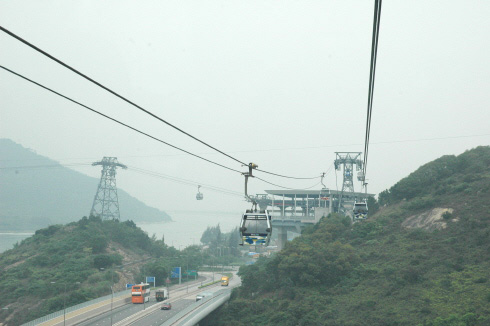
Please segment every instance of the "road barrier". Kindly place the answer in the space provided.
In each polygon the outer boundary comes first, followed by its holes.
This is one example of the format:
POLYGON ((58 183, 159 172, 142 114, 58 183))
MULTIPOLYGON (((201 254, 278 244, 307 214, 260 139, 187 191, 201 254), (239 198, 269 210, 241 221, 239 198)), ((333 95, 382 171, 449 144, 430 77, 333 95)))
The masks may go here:
MULTIPOLYGON (((74 306, 68 307, 64 310, 61 310, 39 318, 37 319, 21 325, 22 326, 32 326, 41 325, 46 322, 64 315, 67 315, 72 312, 101 302, 106 300, 110 300, 112 298, 112 294, 108 295, 84 302, 74 306)), ((122 296, 131 294, 131 289, 123 291, 117 292, 114 293, 114 299, 119 298, 122 296)))
POLYGON ((190 326, 195 325, 201 320, 209 314, 216 309, 230 298, 232 289, 223 289, 216 292, 210 297, 206 297, 192 304, 159 326, 190 326))
MULTIPOLYGON (((94 306, 106 300, 110 302, 112 295, 110 294, 105 296, 81 303, 77 305, 65 308, 67 309, 58 311, 21 325, 22 326, 46 326, 55 325, 63 321, 63 315, 65 315, 68 325, 68 319, 73 317, 69 315, 75 312, 94 305, 94 306), (61 318, 61 320, 57 322, 53 321, 58 318, 61 318)), ((120 297, 126 296, 130 299, 131 289, 130 289, 114 293, 114 301, 122 298, 120 297)), ((185 288, 188 284, 183 284, 173 289, 176 290, 185 288)), ((193 284, 197 283, 194 281, 190 281, 189 284, 193 284)))

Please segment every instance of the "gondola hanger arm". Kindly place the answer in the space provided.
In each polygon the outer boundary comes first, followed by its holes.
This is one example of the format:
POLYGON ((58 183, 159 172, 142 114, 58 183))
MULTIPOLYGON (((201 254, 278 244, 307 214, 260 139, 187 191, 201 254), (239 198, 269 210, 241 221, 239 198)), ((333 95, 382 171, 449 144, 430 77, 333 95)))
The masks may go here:
POLYGON ((249 199, 248 200, 252 202, 254 208, 256 211, 257 203, 253 198, 248 195, 248 178, 250 177, 254 177, 253 174, 253 170, 258 168, 258 165, 257 165, 253 163, 248 163, 249 171, 242 174, 245 176, 245 197, 249 199))

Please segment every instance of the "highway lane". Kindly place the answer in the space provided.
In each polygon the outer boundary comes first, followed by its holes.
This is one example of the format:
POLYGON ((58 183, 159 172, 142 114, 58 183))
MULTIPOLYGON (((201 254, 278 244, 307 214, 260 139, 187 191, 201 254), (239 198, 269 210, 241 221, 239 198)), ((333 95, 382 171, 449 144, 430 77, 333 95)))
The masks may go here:
POLYGON ((161 310, 159 309, 148 315, 144 318, 136 321, 131 325, 160 325, 170 318, 172 317, 187 307, 191 304, 195 302, 195 293, 190 298, 180 299, 172 302, 172 310, 161 310))
MULTIPOLYGON (((141 313, 151 311, 151 309, 156 309, 155 304, 160 305, 162 302, 156 302, 155 295, 154 297, 155 290, 152 290, 150 301, 145 304, 134 304, 130 303, 130 299, 121 306, 113 308, 112 315, 112 324, 114 325, 128 317, 137 313, 141 313)), ((103 313, 100 311, 94 314, 94 310, 70 320, 70 323, 67 319, 67 325, 92 326, 111 325, 111 320, 110 303, 104 306, 102 311, 107 311, 103 313)), ((212 273, 208 272, 200 272, 200 278, 196 281, 190 281, 187 283, 170 287, 170 298, 177 298, 192 291, 197 291, 197 287, 212 280, 212 273)), ((63 325, 58 323, 57 325, 63 325)))
MULTIPOLYGON (((123 323, 117 326, 139 325, 144 326, 158 326, 162 324, 166 321, 186 308, 190 305, 196 302, 196 295, 203 292, 216 292, 227 287, 223 287, 218 283, 215 285, 211 286, 201 289, 194 293, 187 295, 182 296, 182 297, 175 300, 165 300, 172 303, 172 310, 161 310, 159 308, 153 311, 142 318, 136 320, 131 323, 123 323)), ((239 277, 238 278, 234 272, 234 274, 229 284, 228 288, 232 288, 241 285, 241 281, 239 277)))

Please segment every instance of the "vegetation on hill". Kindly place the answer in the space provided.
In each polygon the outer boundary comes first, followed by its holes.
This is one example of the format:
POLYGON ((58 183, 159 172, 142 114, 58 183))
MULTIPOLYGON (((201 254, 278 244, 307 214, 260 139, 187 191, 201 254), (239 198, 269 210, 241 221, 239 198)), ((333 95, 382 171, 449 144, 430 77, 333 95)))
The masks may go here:
POLYGON ((13 248, 0 255, 0 286, 1 290, 0 307, 5 308, 0 311, 0 322, 7 321, 7 325, 17 325, 61 309, 65 303, 66 307, 111 293, 112 282, 116 283, 115 291, 123 290, 125 283, 142 282, 145 275, 155 276, 155 266, 164 266, 164 272, 157 275, 164 281, 172 266, 181 266, 185 261, 173 247, 167 247, 163 241, 151 238, 131 221, 103 220, 97 217, 84 218, 66 225, 55 225, 36 231, 35 235, 24 240, 13 248), (138 268, 143 265, 147 270, 138 268))
POLYGON ((486 325, 490 323, 490 147, 479 147, 458 156, 445 156, 421 167, 416 171, 379 195, 379 211, 366 221, 352 224, 349 218, 334 214, 322 219, 318 224, 304 230, 303 234, 288 244, 286 248, 271 258, 262 258, 254 265, 241 267, 240 272, 243 285, 233 293, 232 299, 200 324, 205 325, 304 325, 414 325, 435 326, 486 325), (446 213, 425 222, 439 224, 433 228, 402 224, 408 219, 423 216, 436 208, 444 208, 446 213))
MULTIPOLYGON (((237 262, 243 262, 242 255, 238 248, 238 244, 240 239, 238 229, 233 230, 227 233, 222 233, 219 224, 214 227, 207 227, 201 238, 202 247, 197 245, 189 246, 180 251, 176 251, 172 246, 168 249, 173 251, 171 256, 177 258, 172 260, 167 257, 163 257, 145 264, 142 268, 147 275, 151 275, 156 277, 156 285, 164 285, 169 271, 171 267, 178 266, 182 267, 182 277, 185 281, 194 279, 192 271, 200 270, 203 265, 207 265, 211 269, 237 262)), ((157 240, 153 237, 153 241, 157 240)))
POLYGON ((61 309, 111 293, 111 285, 114 284, 114 291, 122 291, 127 283, 138 283, 144 281, 146 276, 155 276, 157 286, 164 285, 173 267, 182 267, 182 281, 195 279, 194 272, 189 276, 188 271, 200 270, 202 265, 225 265, 236 259, 241 253, 233 248, 238 245, 238 230, 227 233, 221 233, 219 226, 209 227, 203 234, 204 249, 199 246, 189 246, 180 251, 165 244, 164 239, 157 239, 154 234, 151 238, 132 221, 104 220, 93 216, 65 225, 53 225, 35 232, 33 236, 24 240, 12 249, 0 254, 0 286, 1 290, 0 303, 0 322, 10 326, 21 324, 61 309))

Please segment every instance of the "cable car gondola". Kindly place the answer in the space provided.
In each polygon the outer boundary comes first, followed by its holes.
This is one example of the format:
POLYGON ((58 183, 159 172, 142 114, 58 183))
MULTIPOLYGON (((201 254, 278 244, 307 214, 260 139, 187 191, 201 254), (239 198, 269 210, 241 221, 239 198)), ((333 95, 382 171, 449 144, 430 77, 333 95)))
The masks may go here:
POLYGON ((246 211, 241 220, 239 230, 242 241, 241 245, 263 245, 267 246, 269 243, 272 230, 271 221, 271 217, 267 210, 257 210, 257 203, 254 197, 249 196, 247 190, 248 178, 253 176, 251 172, 259 166, 251 162, 248 166, 249 168, 249 173, 243 173, 245 180, 245 196, 248 201, 252 202, 252 209, 246 211))
POLYGON ((268 246, 272 229, 271 224, 271 216, 269 215, 267 210, 255 211, 251 210, 248 210, 243 214, 239 229, 242 240, 241 245, 263 245, 268 246))
POLYGON ((368 209, 367 202, 363 201, 364 202, 355 202, 353 208, 353 219, 356 220, 363 220, 367 219, 368 215, 368 209))
POLYGON ((201 191, 199 190, 201 186, 199 184, 198 186, 198 193, 196 195, 196 199, 199 200, 203 200, 203 194, 199 192, 201 191))

